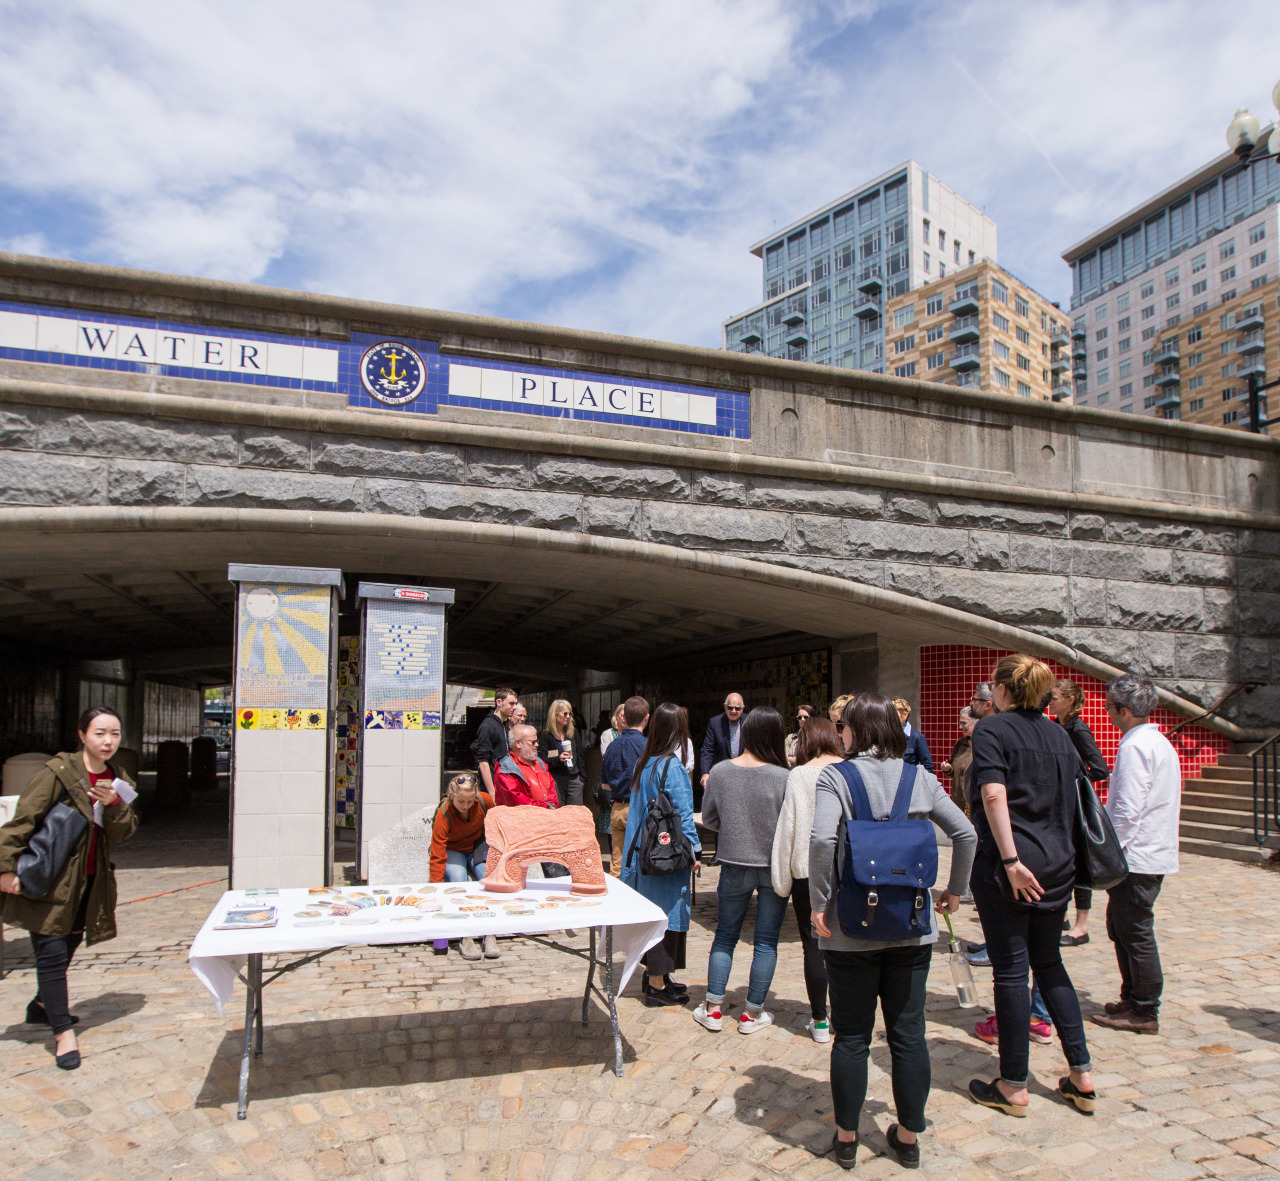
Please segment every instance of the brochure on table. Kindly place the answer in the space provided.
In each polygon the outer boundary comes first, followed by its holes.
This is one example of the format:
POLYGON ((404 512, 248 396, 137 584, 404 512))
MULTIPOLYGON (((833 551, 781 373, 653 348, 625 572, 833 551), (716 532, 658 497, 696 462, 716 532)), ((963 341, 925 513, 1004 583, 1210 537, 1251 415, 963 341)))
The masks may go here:
POLYGON ((189 964, 209 991, 219 1012, 232 995, 237 974, 251 953, 300 953, 344 946, 426 942, 434 939, 529 934, 608 926, 614 927, 614 951, 626 959, 616 990, 621 993, 645 950, 659 942, 667 928, 667 916, 661 909, 618 880, 606 875, 608 891, 606 896, 573 895, 569 878, 531 881, 517 894, 488 893, 480 882, 411 884, 373 888, 365 886, 227 891, 216 904, 191 946, 189 964), (274 910, 274 926, 239 925, 233 914, 251 909, 263 913, 274 910), (220 929, 231 917, 235 929, 220 929))

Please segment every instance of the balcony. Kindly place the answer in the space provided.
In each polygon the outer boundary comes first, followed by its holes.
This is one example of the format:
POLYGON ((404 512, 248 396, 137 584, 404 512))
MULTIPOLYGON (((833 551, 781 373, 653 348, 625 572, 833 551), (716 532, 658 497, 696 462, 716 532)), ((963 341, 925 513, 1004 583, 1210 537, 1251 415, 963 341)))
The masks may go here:
POLYGON ((1079 338, 1074 342, 1071 350, 1073 358, 1079 359, 1083 359, 1087 358, 1088 349, 1087 342, 1084 338, 1079 338))
POLYGON ((1180 364, 1179 344, 1175 341, 1157 347, 1149 352, 1150 364, 1171 364, 1176 365, 1180 364))
POLYGON ((791 326, 804 323, 806 319, 804 309, 794 307, 787 309, 782 318, 784 324, 791 326))
POLYGON ((788 346, 794 348, 801 345, 807 345, 809 338, 808 334, 804 327, 800 326, 789 331, 785 336, 785 341, 788 346))
POLYGON ((1265 378, 1266 373, 1264 357, 1260 354, 1238 362, 1236 371, 1238 376, 1245 377, 1255 376, 1260 380, 1265 378))
POLYGON ((1056 376, 1068 372, 1071 368, 1071 362, 1065 354, 1055 353, 1050 363, 1050 371, 1056 376))
POLYGON ((1051 394, 1053 402, 1072 402, 1072 392, 1070 386, 1061 386, 1053 389, 1051 394))
POLYGON ((854 304, 853 311, 858 318, 865 320, 878 319, 881 314, 881 307, 879 297, 873 295, 863 297, 854 304))
POLYGON ((979 347, 976 343, 961 347, 949 357, 949 365, 957 371, 974 370, 978 369, 980 365, 979 347))
POLYGON ((977 371, 971 372, 963 372, 951 383, 958 387, 975 389, 980 388, 980 379, 977 371))
POLYGON ((1073 328, 1071 336, 1076 340, 1083 340, 1087 339, 1087 329, 1082 325, 1073 328))
POLYGON ((975 315, 958 318, 954 323, 949 335, 952 341, 961 344, 979 340, 979 318, 975 315))
POLYGON ((976 316, 979 310, 979 303, 976 289, 970 289, 962 294, 958 293, 956 297, 948 303, 948 311, 958 317, 976 316))
POLYGON ((881 264, 877 263, 862 268, 857 284, 858 290, 867 293, 877 293, 883 288, 882 269, 881 264))
POLYGON ((763 338, 760 332, 754 328, 748 328, 740 337, 741 342, 745 345, 757 344, 761 342, 763 338))
POLYGON ((1072 371, 1073 378, 1077 380, 1085 380, 1087 377, 1087 367, 1083 361, 1077 361, 1074 365, 1072 371))
POLYGON ((1180 408, 1181 402, 1180 390, 1176 387, 1170 387, 1161 390, 1153 399, 1153 406, 1160 408, 1172 406, 1180 408))
POLYGON ((1243 337, 1238 346, 1237 352, 1248 355, 1265 353, 1265 332, 1254 332, 1243 337))
POLYGON ((1160 387, 1177 386, 1180 382, 1180 373, 1176 367, 1171 368, 1167 367, 1163 370, 1154 376, 1153 384, 1160 387))
POLYGON ((1068 330, 1065 326, 1059 326, 1058 328, 1051 330, 1049 339, 1051 345, 1062 345, 1067 343, 1070 338, 1070 334, 1068 330))
POLYGON ((1234 327, 1243 332, 1265 327, 1265 322, 1261 307, 1257 306, 1237 313, 1234 327))

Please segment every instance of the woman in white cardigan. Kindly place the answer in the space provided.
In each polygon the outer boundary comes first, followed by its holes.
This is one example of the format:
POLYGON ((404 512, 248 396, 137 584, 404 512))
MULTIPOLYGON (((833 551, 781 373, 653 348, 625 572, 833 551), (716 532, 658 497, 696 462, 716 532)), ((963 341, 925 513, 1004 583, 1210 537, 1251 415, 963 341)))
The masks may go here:
POLYGON ((821 771, 829 765, 843 760, 845 756, 835 725, 829 720, 815 717, 800 728, 796 751, 796 764, 789 776, 771 854, 771 878, 774 892, 783 897, 790 896, 799 928, 804 954, 804 975, 811 1011, 811 1018, 807 1027, 816 1042, 827 1042, 830 1038, 827 1004, 828 983, 824 959, 812 926, 808 884, 810 839, 815 808, 816 782, 821 771))

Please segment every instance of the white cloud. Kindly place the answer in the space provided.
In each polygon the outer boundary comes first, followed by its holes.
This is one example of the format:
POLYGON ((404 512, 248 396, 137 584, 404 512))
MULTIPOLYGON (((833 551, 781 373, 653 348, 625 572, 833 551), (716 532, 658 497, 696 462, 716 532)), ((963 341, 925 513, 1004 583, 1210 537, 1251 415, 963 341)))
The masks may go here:
POLYGON ((528 318, 699 343, 717 343, 720 319, 759 299, 759 263, 745 251, 752 241, 910 155, 999 221, 1002 263, 1055 298, 1067 294, 1060 249, 1216 153, 1230 112, 1243 100, 1265 117, 1273 65, 1247 66, 1280 31, 1276 5, 1244 0, 1221 30, 1190 2, 881 5, 850 0, 796 6, 773 0, 605 5, 577 0, 449 6, 385 0, 377 5, 86 0, 38 7, 0 0, 0 193, 12 207, 50 211, 0 224, 6 245, 143 267, 298 286, 340 294, 528 318))

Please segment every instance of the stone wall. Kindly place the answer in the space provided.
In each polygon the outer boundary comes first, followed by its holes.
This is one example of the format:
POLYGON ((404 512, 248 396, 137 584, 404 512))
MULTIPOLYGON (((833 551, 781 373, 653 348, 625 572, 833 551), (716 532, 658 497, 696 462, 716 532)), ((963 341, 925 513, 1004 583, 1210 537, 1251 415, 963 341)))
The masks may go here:
POLYGON ((0 504, 226 507, 371 513, 514 525, 659 543, 725 553, 830 575, 1021 626, 1117 666, 1149 673, 1179 695, 1209 704, 1242 678, 1269 682, 1233 714, 1243 725, 1273 725, 1280 712, 1280 534, 1126 515, 1049 509, 868 486, 704 470, 696 463, 644 464, 507 449, 192 420, 32 406, 12 401, 0 407, 0 504))

